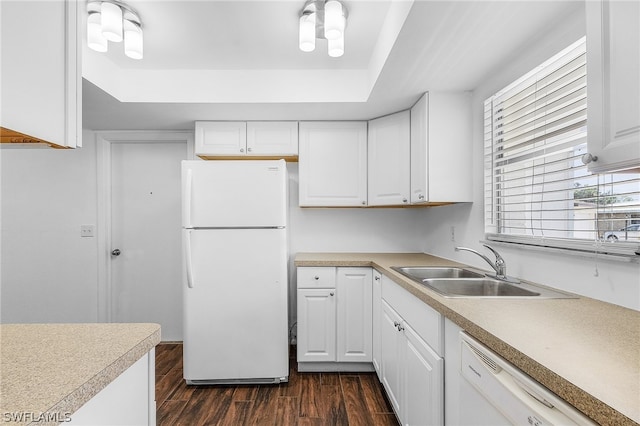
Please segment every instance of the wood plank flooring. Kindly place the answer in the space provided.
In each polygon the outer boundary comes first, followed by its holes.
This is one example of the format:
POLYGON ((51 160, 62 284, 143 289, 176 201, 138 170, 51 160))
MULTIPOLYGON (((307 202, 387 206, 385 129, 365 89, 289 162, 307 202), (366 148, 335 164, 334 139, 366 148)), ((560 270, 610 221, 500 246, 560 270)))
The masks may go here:
POLYGON ((377 426, 398 426, 396 418, 375 373, 298 373, 294 352, 290 361, 290 382, 277 385, 187 386, 183 380, 182 365, 182 344, 161 344, 156 347, 156 387, 157 425, 187 425, 191 426, 206 425, 294 425, 307 426, 330 425, 377 426))

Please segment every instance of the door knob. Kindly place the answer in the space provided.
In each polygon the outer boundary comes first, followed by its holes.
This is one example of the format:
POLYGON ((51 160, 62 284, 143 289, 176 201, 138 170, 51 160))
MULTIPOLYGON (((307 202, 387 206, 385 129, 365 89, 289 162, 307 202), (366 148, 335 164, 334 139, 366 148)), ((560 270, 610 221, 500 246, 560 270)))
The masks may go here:
POLYGON ((119 249, 114 249, 113 251, 112 249, 111 255, 114 256, 119 256, 121 254, 121 250, 119 249))

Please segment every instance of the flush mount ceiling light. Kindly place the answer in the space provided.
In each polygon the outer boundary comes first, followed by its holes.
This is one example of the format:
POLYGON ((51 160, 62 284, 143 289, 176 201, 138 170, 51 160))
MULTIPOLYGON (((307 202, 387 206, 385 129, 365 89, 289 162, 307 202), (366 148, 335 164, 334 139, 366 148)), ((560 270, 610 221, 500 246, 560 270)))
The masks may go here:
POLYGON ((302 51, 306 52, 310 52, 315 49, 316 39, 328 39, 328 54, 332 57, 339 57, 343 55, 344 51, 344 31, 346 24, 347 14, 347 10, 339 0, 308 0, 301 11, 299 21, 299 46, 302 51))
POLYGON ((88 47, 99 52, 106 52, 108 49, 108 42, 122 42, 124 39, 124 50, 126 55, 133 59, 143 59, 143 35, 139 15, 132 9, 124 3, 116 0, 100 1, 102 0, 88 0, 87 5, 88 18, 87 21, 87 39, 88 47))

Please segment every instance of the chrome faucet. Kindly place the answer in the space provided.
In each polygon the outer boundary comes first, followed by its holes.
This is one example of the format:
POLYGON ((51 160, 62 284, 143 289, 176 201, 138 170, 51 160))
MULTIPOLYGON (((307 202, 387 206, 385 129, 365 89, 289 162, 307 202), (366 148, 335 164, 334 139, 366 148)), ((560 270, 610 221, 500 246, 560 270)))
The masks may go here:
POLYGON ((506 262, 498 252, 487 244, 483 244, 483 246, 490 250, 494 254, 496 259, 495 262, 491 261, 487 256, 473 249, 464 247, 455 247, 455 251, 468 251, 474 253, 482 258, 494 269, 495 273, 494 277, 500 280, 518 284, 519 280, 515 278, 508 277, 506 273, 506 262))

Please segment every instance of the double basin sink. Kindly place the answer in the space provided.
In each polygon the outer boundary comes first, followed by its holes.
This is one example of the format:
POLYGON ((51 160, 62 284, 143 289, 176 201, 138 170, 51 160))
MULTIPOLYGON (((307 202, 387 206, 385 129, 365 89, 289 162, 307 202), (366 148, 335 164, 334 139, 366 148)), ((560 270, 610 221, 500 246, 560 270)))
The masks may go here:
POLYGON ((408 267, 392 267, 392 269, 420 284, 431 289, 445 297, 462 298, 478 297, 493 298, 499 297, 522 298, 574 298, 575 296, 543 287, 539 287, 532 284, 523 282, 513 283, 495 278, 463 268, 451 267, 408 267))

